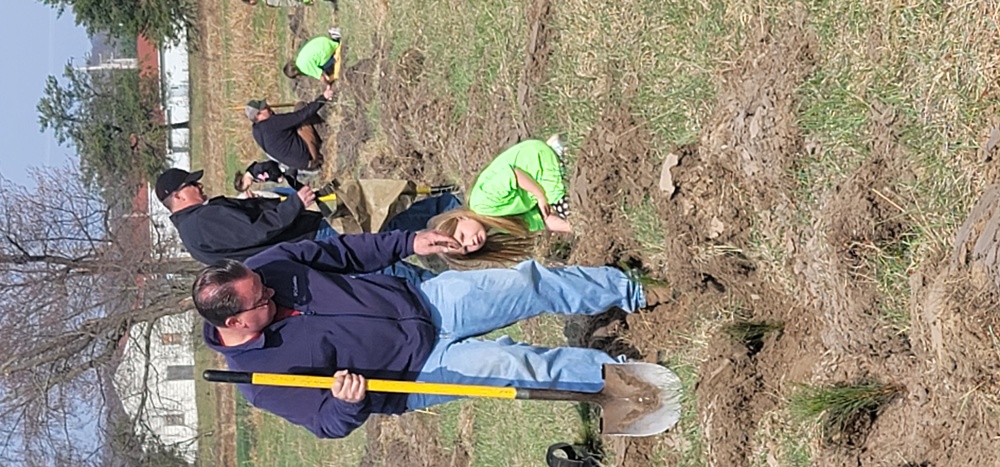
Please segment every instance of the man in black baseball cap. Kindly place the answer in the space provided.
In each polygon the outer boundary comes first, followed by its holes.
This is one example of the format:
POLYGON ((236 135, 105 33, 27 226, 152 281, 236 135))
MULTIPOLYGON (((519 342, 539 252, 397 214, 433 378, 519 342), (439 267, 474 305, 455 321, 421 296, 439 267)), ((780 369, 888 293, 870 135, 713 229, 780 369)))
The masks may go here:
POLYGON ((224 259, 243 260, 278 243, 331 237, 337 234, 318 212, 305 209, 315 202, 315 194, 309 186, 304 186, 297 191, 297 196, 289 196, 282 200, 267 198, 242 199, 222 197, 207 199, 199 182, 204 171, 189 172, 179 169, 168 169, 157 180, 155 189, 157 197, 171 212, 170 219, 177 229, 181 240, 194 259, 206 264, 212 264, 224 259))
POLYGON ((204 171, 202 170, 191 172, 175 168, 170 168, 158 177, 155 188, 158 199, 166 205, 167 201, 171 194, 189 186, 200 187, 199 180, 203 177, 204 171))

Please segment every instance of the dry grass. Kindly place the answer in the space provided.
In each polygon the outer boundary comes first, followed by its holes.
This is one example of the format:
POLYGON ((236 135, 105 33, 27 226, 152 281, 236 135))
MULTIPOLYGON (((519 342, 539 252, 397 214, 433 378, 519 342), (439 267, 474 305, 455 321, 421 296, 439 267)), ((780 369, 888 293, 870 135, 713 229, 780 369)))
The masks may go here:
POLYGON ((193 86, 197 122, 193 127, 193 148, 197 164, 206 170, 205 183, 215 193, 231 193, 230 180, 233 172, 251 161, 263 159, 264 155, 254 142, 241 106, 251 99, 266 97, 272 102, 289 101, 289 86, 280 71, 280 65, 289 54, 290 45, 286 39, 285 22, 279 15, 280 9, 250 8, 235 0, 226 0, 218 2, 199 2, 199 22, 202 32, 201 48, 192 58, 194 71, 193 86))

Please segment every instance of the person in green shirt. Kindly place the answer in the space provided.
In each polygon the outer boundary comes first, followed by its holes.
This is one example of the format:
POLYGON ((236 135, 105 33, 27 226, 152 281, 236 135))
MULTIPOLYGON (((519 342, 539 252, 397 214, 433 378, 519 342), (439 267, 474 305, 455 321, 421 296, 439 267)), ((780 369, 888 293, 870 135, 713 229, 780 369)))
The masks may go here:
POLYGON ((340 29, 335 27, 329 30, 329 35, 315 37, 306 42, 300 49, 295 58, 285 64, 283 71, 288 78, 293 79, 304 75, 319 80, 325 85, 329 85, 339 76, 340 60, 340 29))
POLYGON ((454 254, 444 255, 444 259, 453 266, 460 268, 488 266, 514 262, 529 256, 532 243, 531 234, 538 231, 571 232, 572 228, 565 218, 568 210, 561 158, 565 146, 556 134, 546 142, 535 139, 522 141, 502 152, 481 172, 469 194, 467 207, 446 212, 431 219, 429 227, 452 236, 462 245, 462 249, 454 254))

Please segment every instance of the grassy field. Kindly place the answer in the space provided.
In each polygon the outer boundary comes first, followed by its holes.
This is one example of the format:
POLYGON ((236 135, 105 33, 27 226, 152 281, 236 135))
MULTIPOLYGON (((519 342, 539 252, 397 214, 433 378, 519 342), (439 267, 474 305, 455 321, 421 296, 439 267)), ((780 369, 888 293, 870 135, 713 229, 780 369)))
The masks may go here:
MULTIPOLYGON (((742 249, 774 281, 795 295, 785 233, 814 223, 831 190, 873 156, 872 127, 890 121, 906 173, 872 194, 888 200, 905 229, 886 241, 858 242, 859 280, 874 284, 881 297, 875 312, 887 328, 903 336, 911 332, 911 273, 949 251, 952 236, 988 177, 978 169, 978 149, 998 105, 993 97, 1000 73, 995 44, 996 2, 957 6, 935 1, 811 0, 797 5, 808 14, 805 26, 812 34, 813 68, 794 92, 796 124, 805 144, 789 175, 798 183, 789 203, 794 223, 765 229, 755 224, 751 243, 742 249)), ((525 116, 517 106, 532 2, 436 0, 342 2, 336 19, 323 4, 305 9, 303 29, 319 35, 334 21, 344 30, 348 66, 387 48, 392 59, 411 49, 420 50, 427 64, 421 78, 438 97, 454 100, 454 120, 466 117, 472 88, 507 96, 510 107, 497 110, 518 123, 534 117, 536 134, 562 131, 582 143, 608 105, 626 105, 652 129, 655 162, 679 145, 696 143, 720 102, 720 93, 741 78, 736 67, 750 39, 765 31, 780 31, 793 13, 789 2, 774 0, 632 0, 617 2, 554 1, 550 29, 555 32, 533 116, 525 116)), ((224 0, 201 6, 204 43, 193 61, 194 160, 207 169, 210 186, 219 194, 227 190, 230 172, 260 156, 240 112, 226 109, 257 95, 290 100, 293 91, 277 69, 293 48, 285 10, 246 7, 236 0, 224 0)), ((577 408, 570 404, 457 402, 434 409, 441 446, 472 443, 472 465, 535 465, 548 443, 579 440, 590 436, 577 408)), ((250 409, 238 413, 240 465, 357 465, 366 451, 363 432, 337 442, 321 442, 267 414, 250 409)), ((669 458, 684 466, 709 465, 709 450, 692 394, 707 352, 708 336, 733 317, 734 311, 715 309, 701 313, 683 337, 689 345, 664 360, 681 375, 687 389, 679 440, 654 445, 654 463, 669 458)), ((813 428, 794 422, 784 406, 769 410, 753 435, 755 465, 810 466, 817 447, 813 428)), ((664 252, 664 222, 653 202, 619 205, 646 257, 656 257, 664 252)), ((505 331, 516 337, 557 346, 563 342, 561 321, 552 319, 505 331)), ((362 152, 384 150, 386 135, 380 131, 380 107, 374 102, 365 112, 375 133, 362 152)))

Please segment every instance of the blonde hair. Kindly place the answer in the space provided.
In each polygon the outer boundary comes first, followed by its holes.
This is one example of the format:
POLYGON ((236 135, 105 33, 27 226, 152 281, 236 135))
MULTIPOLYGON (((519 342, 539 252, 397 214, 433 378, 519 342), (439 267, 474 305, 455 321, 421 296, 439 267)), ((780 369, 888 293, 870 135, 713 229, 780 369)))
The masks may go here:
POLYGON ((458 253, 438 255, 454 269, 472 269, 496 267, 504 267, 528 258, 534 245, 533 236, 524 221, 517 217, 497 217, 481 215, 466 209, 454 209, 431 218, 428 224, 428 228, 453 236, 460 218, 469 218, 482 224, 487 232, 486 240, 480 249, 466 254, 458 253))

